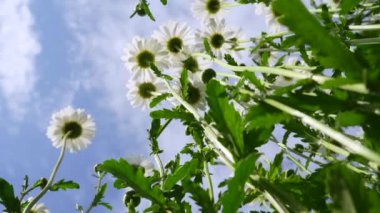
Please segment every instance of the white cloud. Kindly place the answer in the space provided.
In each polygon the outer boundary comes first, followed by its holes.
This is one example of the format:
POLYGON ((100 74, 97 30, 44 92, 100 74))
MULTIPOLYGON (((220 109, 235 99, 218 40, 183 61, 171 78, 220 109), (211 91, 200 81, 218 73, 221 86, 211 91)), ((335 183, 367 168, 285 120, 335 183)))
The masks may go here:
POLYGON ((7 108, 15 119, 20 120, 27 111, 27 104, 30 99, 36 81, 35 64, 35 59, 40 50, 41 49, 33 28, 34 21, 28 5, 29 1, 27 0, 3 0, 0 9, 0 92, 6 103, 7 108))

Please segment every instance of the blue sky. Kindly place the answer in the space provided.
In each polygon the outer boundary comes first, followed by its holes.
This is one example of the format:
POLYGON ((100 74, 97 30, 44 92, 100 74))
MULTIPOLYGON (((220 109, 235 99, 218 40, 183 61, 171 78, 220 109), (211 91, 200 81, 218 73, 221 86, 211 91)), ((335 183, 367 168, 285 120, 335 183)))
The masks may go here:
MULTIPOLYGON (((91 176, 93 165, 110 158, 116 158, 139 154, 148 155, 149 149, 146 132, 150 122, 147 111, 132 108, 126 98, 126 83, 130 74, 121 61, 123 50, 135 35, 147 37, 162 24, 170 20, 185 21, 196 29, 200 24, 194 19, 190 10, 190 1, 171 0, 165 8, 157 1, 153 1, 151 6, 157 21, 153 22, 146 18, 129 18, 137 1, 119 0, 110 1, 92 0, 39 1, 35 0, 3 0, 0 9, 0 143, 0 176, 11 182, 18 194, 24 175, 28 174, 32 182, 42 177, 48 177, 59 153, 45 135, 46 129, 52 113, 68 105, 83 108, 94 117, 97 127, 96 137, 87 149, 75 154, 67 153, 55 180, 63 178, 73 180, 81 184, 81 189, 62 192, 50 192, 42 200, 52 212, 74 212, 75 204, 78 203, 87 207, 93 196, 96 179, 91 176)), ((250 36, 257 35, 263 28, 263 19, 254 15, 254 7, 250 6, 231 8, 226 19, 230 25, 242 27, 244 33, 250 36)), ((184 138, 182 126, 178 123, 171 126, 163 135, 160 142, 164 152, 162 157, 165 162, 172 157, 188 139, 184 138)), ((110 190, 104 199, 114 206, 114 212, 121 212, 125 210, 121 203, 123 191, 110 190)), ((214 169, 213 174, 228 175, 228 171, 214 169)), ((106 212, 101 206, 92 212, 106 212)))

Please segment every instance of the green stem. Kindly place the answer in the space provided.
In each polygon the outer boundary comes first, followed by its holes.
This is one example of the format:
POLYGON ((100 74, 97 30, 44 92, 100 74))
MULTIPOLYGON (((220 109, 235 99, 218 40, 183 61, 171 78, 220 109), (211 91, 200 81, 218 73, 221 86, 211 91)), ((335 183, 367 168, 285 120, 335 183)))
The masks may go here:
POLYGON ((272 140, 285 152, 287 156, 292 162, 302 170, 308 174, 311 174, 312 172, 306 168, 303 164, 299 162, 299 160, 293 157, 288 149, 285 145, 281 143, 272 135, 272 140))
POLYGON ((380 24, 374 24, 372 25, 350 25, 349 28, 351 30, 357 30, 361 31, 372 30, 380 30, 380 24))
POLYGON ((365 45, 380 44, 380 37, 375 37, 377 38, 371 38, 355 39, 351 40, 350 42, 355 45, 365 45))
POLYGON ((303 122, 320 131, 338 142, 345 147, 352 153, 357 154, 379 165, 380 165, 380 156, 376 153, 366 147, 362 146, 358 141, 355 141, 343 134, 335 130, 313 118, 297 110, 272 99, 265 99, 264 102, 280 110, 290 114, 298 118, 303 122))
POLYGON ((204 169, 204 170, 206 177, 208 188, 210 198, 213 203, 214 200, 214 193, 213 186, 211 178, 208 167, 208 164, 206 160, 205 159, 203 163, 204 169))
POLYGON ((155 161, 159 169, 160 179, 161 190, 162 188, 163 190, 164 181, 165 177, 165 173, 163 165, 161 160, 158 154, 156 153, 155 152, 154 157, 155 161))
MULTIPOLYGON (((99 176, 98 177, 96 189, 96 194, 98 194, 101 189, 101 182, 106 173, 105 172, 101 172, 99 176)), ((92 202, 86 211, 86 213, 91 213, 89 212, 93 209, 92 208, 96 207, 94 205, 94 201, 96 198, 95 196, 92 202)))
MULTIPOLYGON (((246 71, 263 73, 268 74, 273 74, 295 79, 310 79, 318 83, 318 84, 322 84, 327 81, 333 79, 326 76, 319 75, 315 75, 311 73, 302 73, 291 71, 286 69, 276 68, 261 66, 236 66, 230 65, 220 60, 203 53, 193 53, 192 55, 195 57, 201 57, 217 64, 227 69, 237 72, 242 72, 246 71)), ((364 84, 352 84, 340 86, 340 88, 346 90, 355 92, 363 94, 368 94, 369 92, 364 84)))
POLYGON ((30 211, 35 204, 40 200, 49 189, 53 182, 56 174, 63 159, 66 147, 67 137, 70 132, 63 137, 63 143, 60 154, 56 163, 50 176, 46 185, 36 197, 28 204, 23 212, 24 213, 30 213, 30 211))

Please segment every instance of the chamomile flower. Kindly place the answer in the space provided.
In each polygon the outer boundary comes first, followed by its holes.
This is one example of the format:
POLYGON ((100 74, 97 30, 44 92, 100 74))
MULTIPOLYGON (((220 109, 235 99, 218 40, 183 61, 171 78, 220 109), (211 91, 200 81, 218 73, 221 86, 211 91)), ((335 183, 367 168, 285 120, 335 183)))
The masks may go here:
POLYGON ((268 28, 270 33, 277 33, 283 31, 284 31, 284 27, 280 24, 278 22, 276 17, 273 13, 270 7, 266 6, 263 2, 256 4, 255 10, 255 14, 259 16, 264 16, 265 22, 268 28))
POLYGON ((227 27, 224 19, 216 20, 218 19, 210 19, 203 31, 197 31, 195 35, 197 44, 196 45, 197 48, 204 49, 203 38, 207 38, 211 48, 216 57, 222 59, 227 52, 233 55, 240 55, 235 51, 231 51, 233 45, 232 45, 231 41, 234 40, 239 39, 240 35, 240 30, 237 30, 227 27))
POLYGON ((226 3, 228 1, 224 0, 195 0, 192 5, 192 10, 194 14, 194 16, 202 21, 209 20, 207 19, 214 18, 221 18, 225 12, 226 11, 223 7, 226 3))
POLYGON ((57 148, 61 148, 66 139, 66 148, 71 152, 77 152, 81 150, 86 148, 91 142, 95 134, 95 124, 91 116, 82 109, 75 109, 69 106, 53 114, 50 123, 49 127, 47 129, 47 137, 53 142, 53 146, 57 148))
POLYGON ((127 85, 128 90, 127 97, 131 103, 132 107, 142 107, 143 111, 149 107, 150 100, 151 101, 155 95, 164 92, 166 87, 164 83, 160 80, 156 78, 152 78, 153 80, 136 81, 136 80, 131 79, 127 85))
POLYGON ((201 74, 200 73, 211 66, 211 62, 206 60, 206 59, 189 55, 180 61, 175 61, 173 64, 173 70, 175 73, 175 77, 179 77, 182 71, 185 69, 189 71, 188 74, 189 76, 201 74))
POLYGON ((130 70, 133 72, 132 79, 136 80, 137 79, 142 80, 151 79, 154 75, 151 69, 151 65, 153 64, 159 69, 163 69, 168 67, 168 62, 167 57, 168 53, 165 50, 162 44, 155 39, 147 39, 136 37, 133 40, 131 45, 126 49, 125 48, 125 53, 122 57, 122 59, 130 70))
POLYGON ((126 159, 128 163, 134 166, 143 168, 144 170, 144 176, 153 176, 154 166, 150 160, 145 157, 141 155, 136 155, 134 156, 127 156, 126 159))
MULTIPOLYGON (((38 203, 36 204, 31 208, 30 213, 50 213, 50 212, 46 206, 42 203, 38 203)), ((31 197, 27 199, 29 200, 27 201, 31 202, 33 198, 34 197, 31 197)))
POLYGON ((189 51, 190 45, 192 45, 193 40, 193 36, 192 36, 190 27, 185 23, 173 22, 169 22, 169 23, 160 27, 160 30, 154 32, 153 37, 157 39, 160 43, 165 45, 164 49, 165 48, 169 55, 172 61, 183 60, 185 59, 186 55, 189 51))

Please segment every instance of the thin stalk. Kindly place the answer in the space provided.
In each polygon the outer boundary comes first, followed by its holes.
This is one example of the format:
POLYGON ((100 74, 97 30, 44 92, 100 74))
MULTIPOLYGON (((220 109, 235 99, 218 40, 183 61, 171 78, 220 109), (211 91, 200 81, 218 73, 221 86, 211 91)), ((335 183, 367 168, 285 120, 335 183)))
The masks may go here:
POLYGON ((352 153, 357 154, 363 157, 368 160, 380 165, 380 156, 376 153, 366 147, 362 146, 358 141, 353 140, 347 136, 335 130, 313 118, 297 110, 272 99, 265 99, 264 102, 282 111, 301 119, 301 121, 307 124, 316 129, 335 140, 345 147, 352 153))
POLYGON ((206 174, 206 180, 207 182, 209 195, 212 202, 214 201, 214 193, 213 186, 210 174, 208 167, 208 164, 206 160, 204 160, 203 164, 204 170, 205 176, 206 174))
POLYGON ((280 143, 276 143, 284 152, 285 150, 285 152, 290 160, 297 166, 302 170, 308 174, 311 174, 312 172, 306 168, 303 164, 299 162, 299 160, 293 157, 286 146, 284 144, 280 143))
MULTIPOLYGON (((201 57, 217 64, 224 68, 237 72, 241 72, 246 71, 263 73, 268 74, 273 74, 295 79, 310 79, 318 83, 318 84, 322 84, 327 81, 333 79, 326 76, 319 75, 315 75, 311 73, 302 73, 291 71, 286 69, 276 68, 261 66, 236 66, 230 65, 220 60, 203 53, 193 53, 192 55, 195 57, 201 57)), ((364 84, 352 84, 340 86, 340 88, 346 90, 363 94, 368 94, 369 92, 364 84)))
POLYGON ((380 24, 375 24, 371 25, 350 25, 349 28, 351 30, 365 31, 370 30, 380 30, 380 24))
POLYGON ((379 44, 380 42, 380 37, 375 37, 377 38, 371 38, 355 39, 351 40, 350 42, 355 45, 366 45, 379 44))
POLYGON ((155 161, 159 169, 160 179, 161 190, 162 188, 163 190, 163 186, 165 175, 165 173, 163 165, 161 160, 158 154, 156 153, 155 152, 154 157, 155 161))
POLYGON ((49 189, 53 182, 56 174, 63 159, 65 152, 66 147, 67 137, 70 132, 63 137, 63 144, 61 149, 60 154, 56 163, 54 167, 46 185, 36 197, 32 199, 30 203, 28 204, 23 212, 24 213, 30 213, 31 209, 44 195, 49 189))
MULTIPOLYGON (((101 182, 103 178, 105 175, 105 173, 103 172, 101 172, 98 177, 96 188, 96 194, 100 192, 99 191, 101 190, 101 182)), ((90 212, 95 206, 93 204, 92 202, 86 211, 86 213, 90 213, 90 212)))

